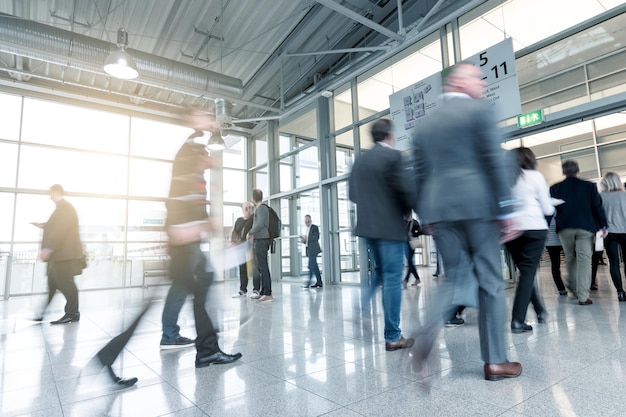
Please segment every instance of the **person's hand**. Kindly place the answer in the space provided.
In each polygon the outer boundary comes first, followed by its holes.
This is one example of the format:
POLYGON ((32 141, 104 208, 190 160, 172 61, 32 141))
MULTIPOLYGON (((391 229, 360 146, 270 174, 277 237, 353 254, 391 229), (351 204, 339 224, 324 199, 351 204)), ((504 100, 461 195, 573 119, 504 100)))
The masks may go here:
POLYGON ((609 232, 608 229, 603 229, 602 232, 602 237, 603 239, 606 238, 609 232))
POLYGON ((515 239, 521 235, 523 231, 517 230, 513 230, 513 218, 508 218, 499 220, 500 232, 500 243, 502 244, 515 239))
POLYGON ((41 251, 39 254, 39 258, 43 261, 45 262, 49 260, 52 252, 50 249, 45 248, 41 250, 41 251))
POLYGON ((423 235, 435 235, 435 230, 433 225, 431 224, 423 224, 421 230, 423 235))

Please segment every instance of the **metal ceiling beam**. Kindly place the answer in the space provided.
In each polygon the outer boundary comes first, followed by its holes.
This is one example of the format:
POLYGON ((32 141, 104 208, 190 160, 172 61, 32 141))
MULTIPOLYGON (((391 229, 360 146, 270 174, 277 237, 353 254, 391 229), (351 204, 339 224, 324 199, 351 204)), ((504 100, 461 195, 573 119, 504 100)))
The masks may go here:
POLYGON ((430 17, 440 9, 442 4, 447 0, 438 0, 438 1, 429 11, 419 23, 416 28, 417 31, 421 30, 428 21, 430 17))
POLYGON ((314 0, 321 4, 362 24, 388 37, 396 40, 400 42, 404 40, 405 37, 398 34, 384 27, 349 9, 345 7, 338 4, 331 0, 314 0))
POLYGON ((387 46, 379 46, 377 47, 362 47, 352 48, 340 49, 321 51, 310 52, 296 53, 286 53, 283 55, 287 57, 298 56, 326 55, 328 54, 349 53, 357 52, 380 51, 385 51, 391 48, 387 46))

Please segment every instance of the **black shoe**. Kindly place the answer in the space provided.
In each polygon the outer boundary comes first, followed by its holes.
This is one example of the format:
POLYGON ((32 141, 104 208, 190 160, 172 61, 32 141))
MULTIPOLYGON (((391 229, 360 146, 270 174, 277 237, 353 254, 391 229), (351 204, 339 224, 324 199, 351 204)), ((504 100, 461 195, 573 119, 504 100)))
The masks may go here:
POLYGON ((74 322, 78 322, 80 319, 80 314, 65 314, 64 316, 57 320, 51 322, 50 324, 54 325, 59 324, 65 324, 74 322))
POLYGON ((305 285, 301 288, 306 289, 308 289, 312 287, 313 286, 307 285, 305 285))
POLYGON ((323 288, 323 285, 321 284, 314 284, 316 285, 312 285, 311 288, 323 288))
POLYGON ((563 296, 568 294, 567 290, 563 289, 565 290, 559 290, 559 295, 563 296))
POLYGON ((464 319, 457 317, 454 318, 445 322, 444 325, 446 327, 458 327, 464 325, 464 319))
POLYGON ((540 313, 537 313, 537 319, 538 323, 545 323, 546 321, 547 316, 547 312, 544 311, 540 313))
POLYGON ((201 368, 209 366, 213 364, 226 364, 231 363, 236 361, 242 357, 241 353, 232 354, 227 354, 219 350, 219 351, 211 355, 203 357, 197 357, 195 363, 195 368, 201 368))
POLYGON ((120 377, 116 377, 114 380, 114 385, 113 387, 117 389, 124 389, 132 386, 138 382, 138 378, 134 377, 132 378, 124 379, 120 377))
POLYGON ((618 291, 617 293, 618 297, 618 301, 622 302, 626 301, 626 292, 622 291, 618 291))
POLYGON ((595 284, 594 284, 590 286, 590 290, 598 290, 598 286, 595 284))
POLYGON ((525 323, 516 321, 512 321, 511 324, 511 329, 512 333, 521 333, 531 331, 533 330, 532 326, 529 325, 525 323))

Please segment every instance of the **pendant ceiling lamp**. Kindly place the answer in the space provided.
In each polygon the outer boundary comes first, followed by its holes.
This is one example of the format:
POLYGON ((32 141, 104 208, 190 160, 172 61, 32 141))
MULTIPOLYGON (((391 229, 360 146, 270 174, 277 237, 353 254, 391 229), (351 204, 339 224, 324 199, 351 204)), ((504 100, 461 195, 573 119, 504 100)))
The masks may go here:
POLYGON ((225 143, 220 131, 219 130, 217 131, 212 131, 208 142, 207 147, 209 150, 220 151, 225 149, 225 143))
POLYGON ((128 80, 137 78, 139 74, 134 60, 132 57, 125 49, 128 45, 128 33, 125 29, 120 28, 117 33, 117 45, 120 49, 111 53, 104 64, 104 71, 113 77, 121 79, 128 80))

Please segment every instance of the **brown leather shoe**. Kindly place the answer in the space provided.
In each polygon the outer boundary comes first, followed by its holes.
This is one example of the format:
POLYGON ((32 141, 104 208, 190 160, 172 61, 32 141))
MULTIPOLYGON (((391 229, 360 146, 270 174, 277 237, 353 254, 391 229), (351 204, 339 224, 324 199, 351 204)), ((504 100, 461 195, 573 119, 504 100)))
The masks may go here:
POLYGON ((385 345, 386 351, 394 351, 399 349, 410 348, 414 345, 416 339, 412 338, 406 339, 402 336, 401 337, 398 341, 391 343, 386 343, 385 345))
POLYGON ((578 304, 581 305, 591 305, 593 303, 591 299, 587 299, 586 301, 579 301, 578 304))
POLYGON ((495 381, 500 380, 504 378, 512 378, 517 377, 521 374, 522 370, 522 365, 518 362, 511 362, 507 361, 507 362, 500 364, 485 364, 484 369, 485 379, 491 381, 495 381))

